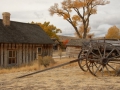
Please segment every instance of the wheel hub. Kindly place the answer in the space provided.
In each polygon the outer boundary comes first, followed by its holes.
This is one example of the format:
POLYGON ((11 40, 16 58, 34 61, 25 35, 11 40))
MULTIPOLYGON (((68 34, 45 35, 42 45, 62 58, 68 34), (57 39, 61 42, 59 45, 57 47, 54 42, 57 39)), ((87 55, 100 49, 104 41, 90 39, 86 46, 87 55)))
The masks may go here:
POLYGON ((100 60, 100 64, 104 65, 105 66, 107 64, 108 60, 107 58, 103 58, 100 60))

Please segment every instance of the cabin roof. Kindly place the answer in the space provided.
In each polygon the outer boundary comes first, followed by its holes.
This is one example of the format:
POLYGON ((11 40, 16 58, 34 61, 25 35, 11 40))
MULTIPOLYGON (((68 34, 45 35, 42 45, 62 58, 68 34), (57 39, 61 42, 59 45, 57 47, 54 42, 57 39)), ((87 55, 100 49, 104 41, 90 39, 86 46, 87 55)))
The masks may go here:
POLYGON ((86 39, 71 39, 67 44, 67 46, 82 46, 82 42, 86 41, 86 39))
POLYGON ((10 26, 4 26, 1 18, 0 21, 0 43, 26 43, 41 44, 52 44, 54 43, 50 38, 44 31, 41 27, 35 24, 23 23, 22 22, 10 21, 10 26))
POLYGON ((68 36, 58 35, 60 43, 61 42, 62 42, 66 40, 70 40, 69 41, 72 39, 77 39, 77 37, 68 36))

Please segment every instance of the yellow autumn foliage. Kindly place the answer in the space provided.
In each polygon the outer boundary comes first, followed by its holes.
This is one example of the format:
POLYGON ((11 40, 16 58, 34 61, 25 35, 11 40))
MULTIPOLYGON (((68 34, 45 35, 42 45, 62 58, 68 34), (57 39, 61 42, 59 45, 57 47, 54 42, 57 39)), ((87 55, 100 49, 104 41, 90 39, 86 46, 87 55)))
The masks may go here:
POLYGON ((56 14, 61 17, 63 17, 63 19, 70 23, 73 28, 75 29, 76 33, 79 38, 82 38, 79 32, 78 33, 79 27, 79 25, 84 24, 83 26, 84 28, 82 32, 83 32, 82 34, 83 38, 86 38, 87 33, 86 30, 89 29, 89 23, 90 19, 89 19, 92 14, 96 14, 97 12, 97 11, 96 7, 100 5, 104 5, 109 4, 109 1, 107 0, 63 0, 63 2, 61 2, 61 7, 58 7, 58 4, 54 4, 54 6, 51 6, 49 9, 50 15, 54 16, 52 15, 56 14), (72 14, 76 13, 75 14, 75 15, 72 14))
POLYGON ((51 22, 38 23, 34 23, 33 21, 30 23, 35 24, 36 24, 40 26, 48 35, 49 36, 52 38, 58 38, 57 33, 62 33, 62 31, 58 28, 55 26, 51 24, 49 23, 51 22))
POLYGON ((107 39, 120 39, 120 32, 119 28, 115 27, 117 26, 113 26, 109 28, 107 33, 105 37, 107 39))

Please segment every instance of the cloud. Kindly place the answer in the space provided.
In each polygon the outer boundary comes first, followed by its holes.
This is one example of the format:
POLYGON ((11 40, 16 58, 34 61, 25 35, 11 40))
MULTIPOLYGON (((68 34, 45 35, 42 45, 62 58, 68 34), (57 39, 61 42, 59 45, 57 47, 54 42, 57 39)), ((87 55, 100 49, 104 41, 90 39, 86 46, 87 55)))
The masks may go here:
POLYGON ((39 19, 43 17, 43 13, 38 12, 34 11, 34 15, 39 19))
POLYGON ((120 16, 119 17, 120 12, 119 14, 115 14, 107 17, 106 16, 105 23, 108 23, 110 25, 120 25, 120 18, 119 20, 120 16))
MULTIPOLYGON (((73 28, 67 21, 63 20, 63 18, 56 15, 52 16, 50 16, 48 9, 55 3, 61 4, 59 3, 63 1, 63 0, 30 0, 2 0, 2 2, 0 4, 0 18, 2 18, 2 12, 4 12, 6 11, 11 13, 11 19, 12 21, 25 22, 29 22, 33 21, 35 22, 39 22, 44 23, 42 22, 48 21, 52 24, 56 26, 56 27, 61 29, 63 33, 61 34, 66 35, 74 35, 75 31, 73 28)), ((93 15, 91 15, 90 20, 91 33, 95 33, 95 36, 104 36, 106 33, 109 27, 116 25, 119 29, 120 27, 120 19, 119 14, 120 16, 120 9, 119 11, 120 5, 120 0, 110 0, 110 4, 109 4, 102 6, 98 6, 97 9, 97 14, 93 15)))
POLYGON ((95 36, 105 36, 106 35, 108 30, 111 26, 112 25, 106 24, 102 24, 104 25, 100 25, 97 29, 98 30, 93 32, 95 32, 95 36))
POLYGON ((105 36, 105 35, 110 27, 114 26, 115 24, 119 29, 120 27, 120 19, 119 14, 120 16, 120 11, 117 9, 120 8, 120 5, 119 0, 110 0, 110 4, 102 6, 98 6, 97 10, 97 14, 91 16, 90 19, 91 32, 95 33, 95 36, 105 36))

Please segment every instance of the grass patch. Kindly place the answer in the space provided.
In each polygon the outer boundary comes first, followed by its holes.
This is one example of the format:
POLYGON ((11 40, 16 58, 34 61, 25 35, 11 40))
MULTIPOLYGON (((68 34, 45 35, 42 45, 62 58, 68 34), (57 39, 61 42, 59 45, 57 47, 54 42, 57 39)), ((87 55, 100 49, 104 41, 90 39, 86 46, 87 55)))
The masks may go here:
POLYGON ((24 71, 31 71, 40 70, 45 68, 49 66, 53 66, 51 65, 55 64, 55 62, 53 58, 49 56, 44 56, 46 57, 41 58, 43 57, 39 57, 38 60, 35 60, 28 64, 26 64, 19 66, 12 67, 2 68, 0 66, 0 74, 6 73, 10 73, 24 71))

